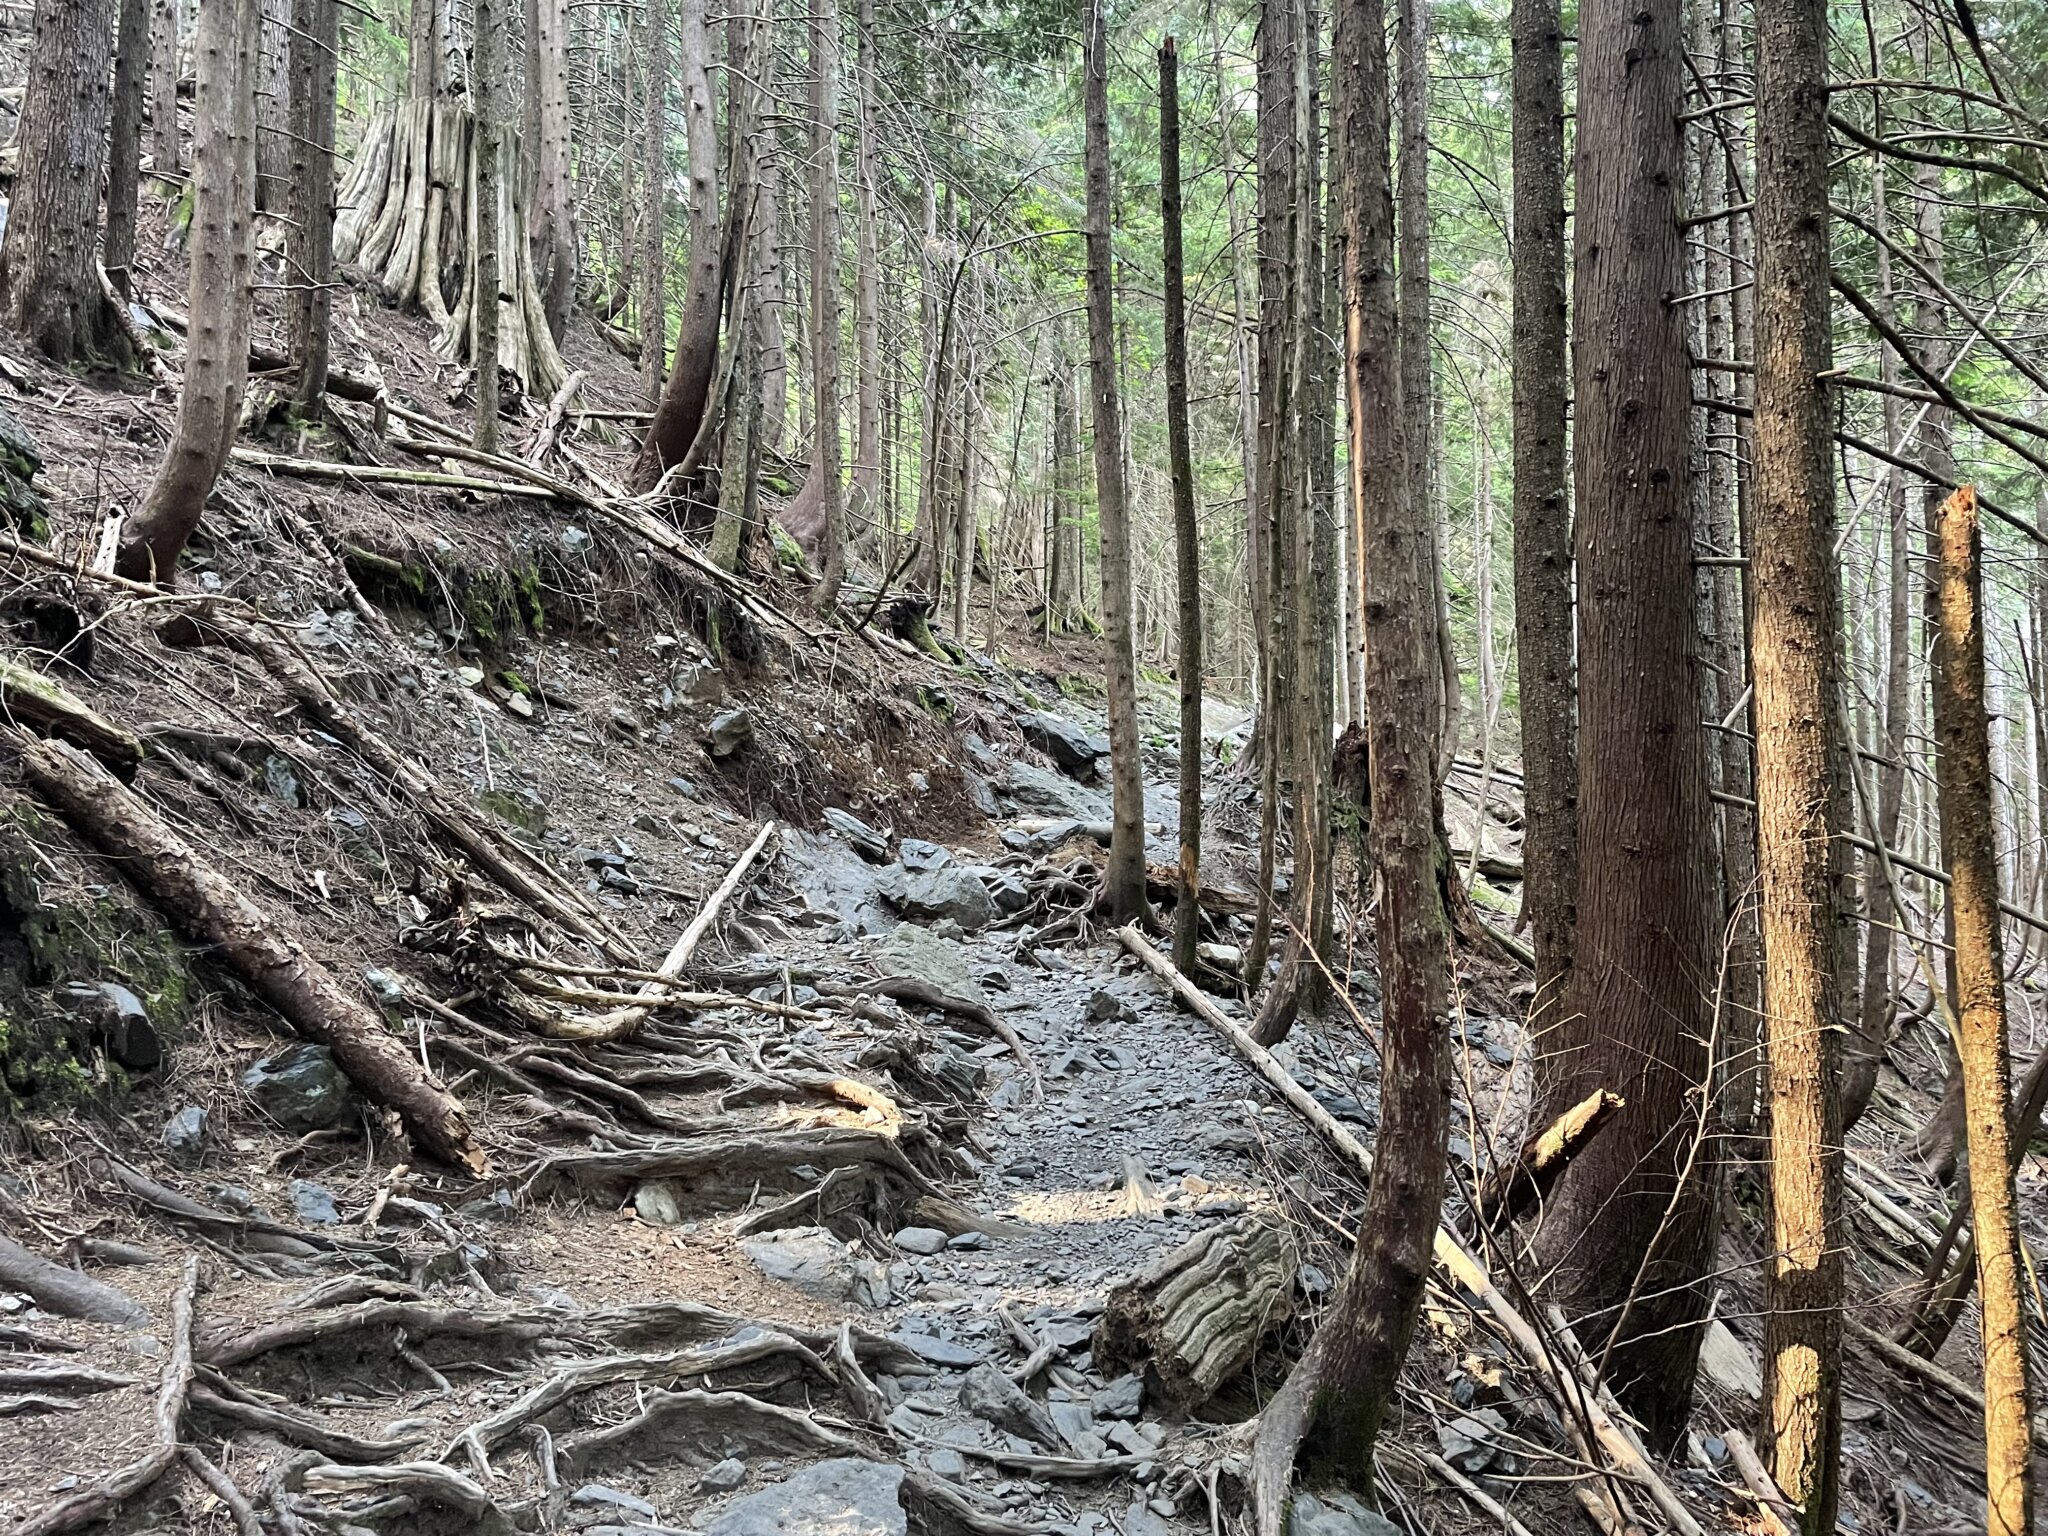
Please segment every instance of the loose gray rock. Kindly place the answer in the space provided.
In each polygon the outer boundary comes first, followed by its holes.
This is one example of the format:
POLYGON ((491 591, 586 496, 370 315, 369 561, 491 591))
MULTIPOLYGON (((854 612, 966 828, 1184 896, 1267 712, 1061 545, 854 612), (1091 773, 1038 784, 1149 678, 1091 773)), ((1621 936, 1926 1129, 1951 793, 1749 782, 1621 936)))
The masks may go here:
POLYGON ((311 1225, 322 1226, 340 1225, 341 1219, 334 1194, 325 1187, 312 1181, 293 1179, 289 1187, 289 1195, 293 1208, 299 1219, 311 1225))
POLYGON ((1500 1451, 1499 1437, 1508 1431, 1506 1418, 1495 1408, 1483 1408, 1462 1415, 1436 1428, 1442 1454, 1447 1462, 1468 1474, 1481 1472, 1490 1466, 1500 1451))
POLYGON ((890 1335, 891 1339, 925 1362, 949 1368, 973 1367, 985 1359, 980 1351, 934 1335, 917 1331, 901 1330, 890 1335))
POLYGON ((1124 998, 1109 989, 1098 987, 1092 991, 1087 1008, 1087 1017, 1091 1022, 1135 1021, 1135 1012, 1124 998))
POLYGON ((208 1116, 204 1107, 193 1105, 181 1109, 167 1121, 162 1134, 163 1146, 171 1156, 184 1160, 196 1158, 204 1149, 208 1116))
POLYGON ((1069 819, 1083 823, 1104 823, 1111 820, 1112 809, 1109 797, 1101 792, 1082 787, 1064 776, 1020 760, 1012 763, 1007 770, 1001 786, 1011 801, 1023 812, 1069 819))
POLYGON ((1046 753, 1063 771, 1084 777, 1095 773, 1097 759, 1110 753, 1110 744, 1107 736, 1090 733, 1064 717, 1042 712, 1028 712, 1017 715, 1016 720, 1020 733, 1028 744, 1046 753))
POLYGON ((1354 1496, 1339 1492, 1319 1496, 1298 1491, 1293 1502, 1289 1536, 1405 1536, 1400 1526, 1366 1507, 1354 1496))
POLYGON ((904 1474, 902 1466, 842 1457, 816 1464, 736 1501, 705 1529, 705 1536, 906 1536, 907 1520, 898 1495, 904 1474))
POLYGON ((825 822, 844 837, 864 857, 876 863, 886 860, 888 852, 888 841, 881 833, 850 813, 835 807, 826 807, 822 813, 825 822))
POLYGON ((650 1181, 641 1183, 634 1191, 634 1208, 639 1218, 651 1226, 672 1227, 680 1224, 684 1218, 674 1185, 665 1181, 650 1181))
POLYGON ((706 1470, 699 1480, 697 1486, 703 1492, 728 1492, 741 1486, 747 1478, 747 1467, 745 1462, 739 1458, 727 1457, 706 1470))
POLYGON ((857 1256, 849 1246, 822 1227, 785 1229, 745 1239, 741 1250, 766 1274, 819 1299, 850 1301, 873 1307, 887 1306, 892 1295, 885 1267, 857 1256))
POLYGON ((921 1256, 935 1255, 947 1246, 947 1234, 937 1229, 924 1227, 907 1227, 896 1232, 891 1240, 895 1247, 905 1252, 921 1256))
POLYGON ((993 1365, 983 1362, 966 1373, 959 1390, 959 1402, 963 1410, 990 1423, 1049 1448, 1057 1446, 1061 1439, 1057 1426, 1045 1409, 993 1365))
POLYGON ((706 748, 715 759, 729 757, 752 742, 755 732, 754 719, 744 706, 720 712, 711 720, 705 739, 706 748))
POLYGON ((242 1075, 242 1085, 261 1110, 285 1130, 299 1132, 328 1129, 352 1117, 356 1106, 352 1085, 335 1063, 327 1046, 296 1044, 261 1058, 242 1075))
POLYGON ((902 864, 881 870, 876 884, 884 900, 904 917, 931 922, 950 920, 966 931, 975 932, 987 927, 998 915, 994 901, 983 883, 965 868, 950 864, 937 867, 912 868, 902 864))
POLYGON ((593 1483, 578 1488, 571 1496, 571 1502, 578 1505, 595 1506, 629 1515, 646 1522, 657 1522, 660 1518, 659 1512, 651 1503, 630 1493, 605 1485, 593 1483))
POLYGON ((1104 1417, 1129 1420, 1136 1418, 1142 1407, 1143 1385, 1141 1377, 1135 1374, 1127 1374, 1116 1379, 1094 1394, 1091 1405, 1094 1413, 1104 1417))
POLYGON ((899 843, 899 859, 907 869, 928 871, 938 869, 953 863, 953 857, 949 850, 940 845, 923 839, 906 837, 899 843))
POLYGON ((1152 1509, 1147 1501, 1141 1498, 1132 1502, 1123 1516, 1123 1536, 1173 1536, 1173 1528, 1168 1520, 1152 1509))
POLYGON ((987 1006, 987 997, 973 977, 967 952, 955 942, 937 936, 911 923, 902 923, 892 930, 877 948, 874 959, 882 974, 924 981, 951 996, 987 1006))
POLYGON ((950 1448, 942 1447, 929 1451, 925 1458, 926 1466, 934 1475, 956 1482, 964 1479, 966 1472, 965 1458, 957 1451, 950 1448))
POLYGON ((364 970, 361 977, 373 998, 381 1005, 389 1007, 401 1007, 407 998, 403 982, 390 972, 380 968, 372 967, 364 970))

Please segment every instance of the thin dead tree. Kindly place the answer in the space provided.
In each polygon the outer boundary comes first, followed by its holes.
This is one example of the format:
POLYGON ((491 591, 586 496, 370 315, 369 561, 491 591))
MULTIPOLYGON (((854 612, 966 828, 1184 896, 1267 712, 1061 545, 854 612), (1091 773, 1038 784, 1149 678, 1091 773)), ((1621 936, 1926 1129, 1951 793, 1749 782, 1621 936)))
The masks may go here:
POLYGON ((290 48, 292 148, 290 224, 285 244, 292 285, 288 308, 291 345, 298 372, 293 406, 303 419, 319 416, 328 383, 331 344, 330 325, 333 268, 334 164, 338 27, 337 0, 295 0, 290 48))

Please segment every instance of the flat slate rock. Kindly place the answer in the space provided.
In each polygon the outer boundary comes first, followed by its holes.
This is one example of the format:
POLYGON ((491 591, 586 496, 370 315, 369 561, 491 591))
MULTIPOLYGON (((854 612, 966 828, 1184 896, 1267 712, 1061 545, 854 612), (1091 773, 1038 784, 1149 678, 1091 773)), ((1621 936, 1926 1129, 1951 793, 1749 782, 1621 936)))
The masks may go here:
POLYGON ((900 1331, 890 1335, 891 1339, 928 1363, 945 1367, 960 1368, 970 1367, 982 1362, 985 1357, 982 1352, 961 1344, 929 1334, 911 1331, 900 1331))
POLYGON ((853 1458, 840 1458, 819 1463, 736 1501, 705 1528, 705 1536, 907 1536, 907 1520, 898 1495, 905 1471, 901 1466, 853 1458))

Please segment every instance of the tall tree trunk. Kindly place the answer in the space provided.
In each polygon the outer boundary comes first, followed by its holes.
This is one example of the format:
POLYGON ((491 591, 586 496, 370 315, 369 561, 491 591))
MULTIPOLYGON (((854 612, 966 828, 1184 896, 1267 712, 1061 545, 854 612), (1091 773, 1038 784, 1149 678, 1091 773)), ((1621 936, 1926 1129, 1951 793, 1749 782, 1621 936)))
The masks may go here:
POLYGON ((640 379, 643 399, 650 408, 659 404, 666 363, 667 327, 665 282, 666 266, 667 117, 668 59, 667 0, 643 0, 645 84, 643 116, 644 226, 639 266, 639 307, 641 335, 640 379))
POLYGON ((1826 0, 1787 0, 1757 10, 1757 343, 1753 437, 1759 499, 1753 562, 1754 622, 1751 641, 1769 1101, 1771 1236, 1764 1349, 1764 1431, 1776 1480, 1796 1508, 1802 1536, 1832 1536, 1840 1494, 1840 1384, 1843 1290, 1840 1047, 1846 1011, 1839 984, 1851 936, 1844 835, 1850 824, 1841 678, 1831 391, 1824 382, 1832 365, 1829 254, 1826 0))
POLYGON ((1524 774, 1523 901, 1535 955, 1537 987, 1526 1015, 1538 1031, 1553 1027, 1571 967, 1577 896, 1577 793, 1571 493, 1567 475, 1567 351, 1562 30, 1559 0, 1514 0, 1512 8, 1513 310, 1512 323, 1514 588, 1517 659, 1524 774))
POLYGON ((471 86, 475 146, 476 248, 474 256, 473 327, 476 404, 473 444, 479 451, 495 453, 499 442, 501 281, 500 270, 501 220, 505 205, 501 122, 503 86, 495 9, 500 0, 474 0, 475 40, 471 86))
POLYGON ((1377 877, 1379 951, 1384 973, 1382 1104, 1374 1171, 1351 1264, 1337 1297, 1297 1367, 1261 1417, 1252 1480, 1260 1536, 1278 1536, 1285 1512, 1288 1470, 1299 1456, 1305 1479, 1338 1482, 1370 1497, 1374 1446, 1421 1304, 1441 1198, 1450 1104, 1447 1043, 1448 935, 1436 872, 1437 777, 1427 720, 1437 691, 1428 506, 1412 494, 1401 396, 1383 16, 1379 0, 1339 0, 1332 73, 1344 217, 1345 366, 1349 397, 1351 487, 1366 526, 1365 685, 1369 735, 1370 863, 1377 877))
POLYGON ((140 509, 124 529, 115 569, 123 577, 168 585, 231 447, 247 375, 253 260, 253 190, 255 175, 255 81, 260 14, 256 0, 225 1, 200 7, 189 322, 183 385, 171 442, 140 509))
POLYGON ((821 496, 821 578, 817 601, 821 613, 833 613, 845 575, 845 538, 839 374, 841 310, 840 272, 839 81, 840 57, 837 0, 814 0, 810 37, 812 85, 812 349, 815 434, 811 472, 821 496))
POLYGON ((334 163, 338 31, 337 0, 295 0, 291 44, 292 137, 291 222, 286 245, 291 292, 288 309, 292 348, 298 371, 294 405, 303 418, 317 418, 322 408, 329 370, 331 294, 335 208, 334 163))
POLYGON ((651 490, 669 467, 682 463, 703 430, 705 414, 716 409, 712 391, 718 355, 723 263, 717 162, 718 146, 704 0, 678 0, 678 77, 684 108, 690 182, 689 245, 686 285, 672 365, 652 421, 630 469, 628 484, 636 493, 651 490))
POLYGON ((1944 500, 1937 518, 1939 568, 1938 619, 1931 671, 1944 861, 1951 872, 1950 906, 1954 943, 1958 1068, 1963 1085, 1972 1213, 1980 1290, 1987 1454, 1987 1532, 1992 1536, 2020 1536, 2033 1531, 2027 1346, 2012 1164, 2011 1086, 1996 842, 1993 829, 1981 585, 1981 531, 1975 494, 1967 487, 1944 500))
POLYGON ((114 37, 118 0, 38 0, 28 58, 28 74, 15 141, 19 153, 4 241, 0 246, 0 315, 51 361, 130 361, 123 329, 100 287, 96 267, 99 196, 109 104, 108 56, 114 37))
POLYGON ((535 140, 536 184, 529 211, 529 234, 547 322, 555 338, 561 338, 575 294, 578 275, 578 253, 573 218, 570 166, 571 131, 569 94, 570 0, 538 0, 534 51, 528 57, 537 70, 532 90, 536 103, 535 140))
POLYGON ((862 525, 880 513, 882 401, 880 351, 880 265, 878 242, 876 127, 877 55, 875 0, 859 0, 857 28, 857 171, 856 340, 857 352, 855 460, 852 477, 855 510, 862 525))
POLYGON ((149 0, 122 0, 117 31, 111 121, 109 129, 106 210, 103 240, 104 265, 119 292, 130 294, 134 252, 145 88, 149 61, 149 0))
POLYGON ((1185 307, 1177 44, 1170 36, 1159 50, 1162 247, 1168 445, 1176 557, 1180 759, 1179 870, 1173 961, 1185 974, 1194 974, 1199 935, 1202 732, 1201 560, 1190 436, 1186 311, 1185 307))
MULTIPOLYGON (((758 436, 764 451, 780 451, 785 436, 788 407, 788 364, 783 322, 784 291, 780 212, 782 167, 773 134, 764 134, 765 142, 760 164, 756 216, 758 222, 760 359, 762 415, 758 436)), ((764 90, 773 82, 763 81, 764 90)))
POLYGON ((151 0, 150 25, 150 62, 148 86, 152 175, 168 180, 177 176, 181 167, 177 112, 180 0, 151 0))
POLYGON ((1678 0, 1585 0, 1580 9, 1573 338, 1580 705, 1578 928, 1568 1004, 1540 1054, 1542 1121, 1604 1087, 1627 1102, 1614 1124, 1565 1174, 1541 1245, 1567 1310, 1592 1329, 1611 1382, 1657 1444, 1673 1444, 1685 1427, 1708 1295, 1702 1283, 1717 1235, 1718 1175, 1706 1102, 1718 944, 1707 785, 1692 634, 1694 549, 1689 479, 1691 393, 1683 308, 1665 301, 1685 288, 1686 254, 1671 200, 1681 181, 1682 34, 1678 0))
POLYGON ((289 124, 291 23, 293 0, 262 0, 258 75, 256 83, 257 139, 256 207, 267 212, 284 211, 288 201, 293 154, 289 124))
POLYGON ((1087 296, 1094 457, 1100 537, 1101 611, 1112 764, 1113 832, 1101 894, 1110 917, 1119 923, 1141 917, 1146 911, 1143 794, 1136 711, 1136 673, 1131 620, 1131 546, 1123 451, 1123 414, 1116 357, 1107 90, 1108 56, 1104 0, 1086 0, 1084 64, 1087 296))

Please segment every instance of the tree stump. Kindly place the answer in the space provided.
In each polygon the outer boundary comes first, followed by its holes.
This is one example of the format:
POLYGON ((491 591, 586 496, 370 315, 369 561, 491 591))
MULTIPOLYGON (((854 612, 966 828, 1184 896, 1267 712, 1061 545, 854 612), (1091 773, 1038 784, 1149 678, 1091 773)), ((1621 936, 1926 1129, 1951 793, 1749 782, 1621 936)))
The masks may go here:
POLYGON ((1101 1368, 1110 1373, 1144 1369, 1149 1387, 1185 1412, 1199 1407, 1249 1364, 1261 1339, 1291 1316, 1299 1255, 1291 1231, 1274 1215, 1252 1212, 1212 1227, 1112 1289, 1095 1335, 1095 1356, 1101 1368))

